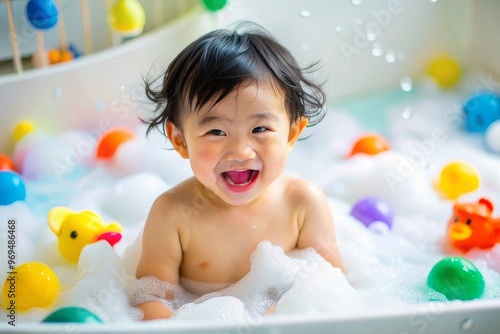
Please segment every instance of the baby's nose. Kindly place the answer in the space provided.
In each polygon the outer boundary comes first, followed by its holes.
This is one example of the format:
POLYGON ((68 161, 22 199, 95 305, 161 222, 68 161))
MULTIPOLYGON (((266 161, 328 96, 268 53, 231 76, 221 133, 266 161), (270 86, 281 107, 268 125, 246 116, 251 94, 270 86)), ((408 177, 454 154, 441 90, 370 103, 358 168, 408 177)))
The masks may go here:
POLYGON ((231 161, 235 160, 238 161, 242 161, 249 160, 255 158, 256 154, 249 141, 242 139, 232 139, 229 144, 228 149, 226 153, 226 160, 231 161))

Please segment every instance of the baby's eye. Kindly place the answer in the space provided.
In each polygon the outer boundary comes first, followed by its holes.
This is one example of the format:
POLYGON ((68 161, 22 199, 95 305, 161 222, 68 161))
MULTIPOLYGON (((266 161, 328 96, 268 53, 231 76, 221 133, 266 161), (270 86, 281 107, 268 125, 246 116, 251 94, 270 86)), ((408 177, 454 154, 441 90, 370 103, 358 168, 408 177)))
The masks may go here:
POLYGON ((224 131, 216 129, 213 129, 209 131, 208 130, 207 134, 217 136, 224 136, 226 135, 224 131))
POLYGON ((267 129, 269 128, 262 126, 261 126, 254 128, 252 131, 252 133, 257 133, 264 132, 270 129, 267 129))

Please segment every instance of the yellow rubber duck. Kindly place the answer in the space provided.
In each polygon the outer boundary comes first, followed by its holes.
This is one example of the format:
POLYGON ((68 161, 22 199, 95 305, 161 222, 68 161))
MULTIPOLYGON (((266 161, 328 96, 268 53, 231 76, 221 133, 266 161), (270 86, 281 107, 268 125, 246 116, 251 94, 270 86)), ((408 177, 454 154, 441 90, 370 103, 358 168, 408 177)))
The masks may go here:
POLYGON ((92 211, 88 210, 77 212, 65 207, 53 207, 48 214, 48 225, 58 238, 58 247, 63 257, 67 260, 73 263, 77 263, 82 249, 87 245, 100 240, 107 240, 112 246, 118 242, 121 238, 121 233, 122 229, 121 225, 115 222, 105 225, 104 221, 99 215, 92 211))

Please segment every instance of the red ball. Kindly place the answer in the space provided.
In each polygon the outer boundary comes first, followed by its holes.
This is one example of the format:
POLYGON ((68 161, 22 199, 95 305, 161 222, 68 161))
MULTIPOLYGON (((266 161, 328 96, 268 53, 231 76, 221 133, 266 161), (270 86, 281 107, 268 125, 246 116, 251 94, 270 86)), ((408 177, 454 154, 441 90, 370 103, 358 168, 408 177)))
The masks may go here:
POLYGON ((96 158, 108 159, 114 156, 115 153, 119 146, 125 142, 134 138, 135 136, 133 132, 125 128, 114 128, 107 131, 102 135, 97 144, 96 154, 96 158))
POLYGON ((17 171, 13 162, 10 158, 4 155, 0 154, 0 171, 3 170, 17 171))

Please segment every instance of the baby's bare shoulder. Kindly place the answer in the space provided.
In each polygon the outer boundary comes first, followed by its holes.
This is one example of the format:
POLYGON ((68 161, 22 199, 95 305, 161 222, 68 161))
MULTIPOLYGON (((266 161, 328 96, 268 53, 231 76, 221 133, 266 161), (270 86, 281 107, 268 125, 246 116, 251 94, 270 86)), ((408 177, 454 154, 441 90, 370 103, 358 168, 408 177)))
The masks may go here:
POLYGON ((164 221, 175 222, 179 221, 183 208, 188 205, 190 200, 195 196, 195 188, 193 180, 189 179, 185 181, 161 194, 154 202, 149 213, 148 221, 164 221))
POLYGON ((285 194, 288 196, 289 200, 296 201, 306 204, 310 201, 314 201, 325 198, 325 196, 321 188, 312 182, 308 180, 288 175, 284 177, 285 190, 285 194))

